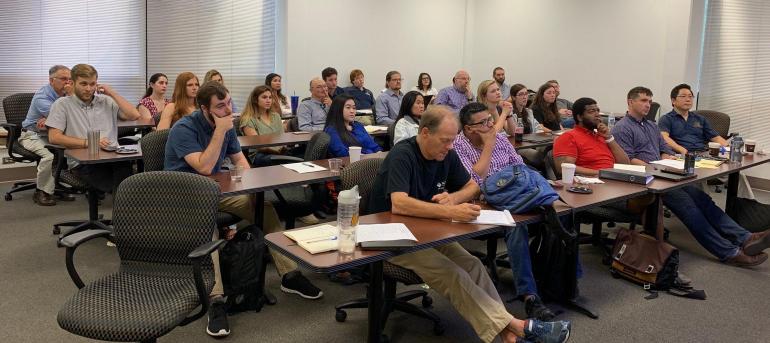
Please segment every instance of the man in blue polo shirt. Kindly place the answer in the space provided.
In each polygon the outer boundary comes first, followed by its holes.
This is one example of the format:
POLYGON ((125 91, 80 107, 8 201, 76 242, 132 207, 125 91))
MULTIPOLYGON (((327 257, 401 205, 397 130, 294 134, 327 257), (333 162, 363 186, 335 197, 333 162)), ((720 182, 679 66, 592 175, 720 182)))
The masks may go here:
POLYGON ((680 84, 673 88, 670 95, 672 103, 673 110, 660 118, 658 124, 660 130, 666 143, 673 148, 676 152, 684 154, 690 151, 703 151, 707 149, 707 142, 717 142, 723 146, 727 146, 727 141, 718 134, 710 125, 706 118, 689 110, 693 107, 693 101, 694 97, 690 86, 686 84, 680 84))
MULTIPOLYGON (((759 265, 767 260, 768 256, 762 251, 770 247, 770 230, 757 233, 750 233, 739 225, 715 204, 708 194, 695 186, 686 186, 675 190, 667 192, 663 195, 663 202, 683 223, 700 244, 722 262, 741 267, 750 267, 759 265)), ((664 158, 669 158, 674 152, 665 143, 654 123, 645 118, 651 106, 652 92, 644 87, 635 87, 628 92, 628 114, 614 126, 612 134, 628 156, 632 164, 642 165, 664 158)))
MULTIPOLYGON (((210 175, 219 172, 225 156, 229 157, 234 165, 249 169, 249 164, 242 152, 233 127, 231 100, 228 90, 216 81, 209 81, 199 89, 196 98, 200 108, 191 114, 180 119, 171 129, 165 152, 164 169, 210 175)), ((324 294, 298 271, 296 263, 284 256, 270 251, 278 271, 282 276, 281 291, 296 294, 308 299, 318 299, 324 294)), ((211 292, 212 304, 209 310, 207 333, 216 337, 229 335, 230 331, 222 298, 224 294, 217 253, 211 254, 215 272, 215 285, 211 292)), ((232 213, 249 222, 254 224, 253 195, 240 195, 225 198, 220 201, 219 206, 220 211, 232 213)), ((280 231, 281 227, 275 209, 265 203, 265 233, 280 231)), ((228 230, 227 239, 232 238, 234 232, 228 230)), ((215 240, 219 233, 215 232, 215 240)))

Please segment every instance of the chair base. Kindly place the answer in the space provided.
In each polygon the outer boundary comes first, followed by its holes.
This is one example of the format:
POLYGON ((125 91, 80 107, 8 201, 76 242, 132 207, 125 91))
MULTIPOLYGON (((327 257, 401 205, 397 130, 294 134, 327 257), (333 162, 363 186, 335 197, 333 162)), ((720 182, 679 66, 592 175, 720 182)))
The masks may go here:
POLYGON ((31 190, 35 190, 37 186, 35 182, 29 181, 21 181, 23 182, 18 182, 14 183, 12 188, 8 191, 5 194, 5 201, 11 201, 12 199, 12 194, 15 193, 23 191, 31 190))

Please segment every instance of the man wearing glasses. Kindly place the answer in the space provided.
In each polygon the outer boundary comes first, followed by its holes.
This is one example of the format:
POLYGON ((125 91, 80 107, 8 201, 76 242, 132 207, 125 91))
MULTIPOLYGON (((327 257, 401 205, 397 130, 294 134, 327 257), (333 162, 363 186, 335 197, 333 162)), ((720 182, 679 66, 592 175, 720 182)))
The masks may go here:
POLYGON ((670 95, 672 103, 673 110, 660 118, 658 125, 665 141, 670 146, 677 152, 684 154, 690 151, 705 151, 707 148, 706 144, 709 142, 717 142, 723 146, 727 146, 727 141, 718 134, 710 125, 706 118, 689 110, 693 107, 693 93, 690 86, 686 84, 680 84, 673 88, 670 95))
POLYGON ((389 71, 386 75, 386 90, 380 94, 375 103, 375 107, 376 121, 378 125, 391 125, 398 116, 404 94, 401 90, 402 78, 401 74, 397 71, 389 71))
MULTIPOLYGON (((37 167, 36 190, 33 197, 33 201, 40 206, 52 206, 57 204, 53 196, 55 188, 55 182, 52 172, 53 154, 45 147, 46 141, 40 137, 47 137, 47 129, 45 124, 52 104, 60 97, 71 95, 72 91, 72 82, 69 68, 62 65, 55 65, 49 69, 49 83, 38 90, 34 95, 26 117, 22 124, 22 131, 18 141, 21 146, 41 157, 37 167)), ((65 200, 73 200, 72 195, 65 200)))

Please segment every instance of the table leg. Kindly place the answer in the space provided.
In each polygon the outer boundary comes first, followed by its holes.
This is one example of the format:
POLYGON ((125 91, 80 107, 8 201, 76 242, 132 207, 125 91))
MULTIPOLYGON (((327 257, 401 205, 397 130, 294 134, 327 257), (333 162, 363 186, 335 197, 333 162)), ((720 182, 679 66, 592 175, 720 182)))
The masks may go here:
POLYGON ((739 184, 740 172, 735 172, 728 175, 726 199, 725 209, 728 216, 734 218, 735 211, 734 206, 735 200, 737 196, 738 188, 739 184))
POLYGON ((108 226, 112 222, 109 220, 103 220, 99 218, 98 207, 98 192, 93 188, 89 188, 88 195, 89 219, 86 221, 60 234, 57 244, 58 245, 62 238, 75 233, 92 229, 98 229, 111 231, 112 229, 108 226))
POLYGON ((383 286, 383 261, 378 261, 371 264, 370 279, 368 290, 369 307, 368 308, 368 343, 374 343, 381 342, 382 338, 382 321, 384 301, 383 286))
POLYGON ((659 226, 663 226, 662 219, 662 194, 654 194, 654 198, 653 203, 649 205, 646 209, 644 216, 644 231, 650 235, 655 237, 659 226))
MULTIPOLYGON (((277 298, 265 288, 266 271, 267 267, 267 261, 270 256, 265 249, 265 256, 263 257, 262 274, 261 274, 259 287, 262 291, 263 297, 261 300, 262 304, 273 305, 277 304, 277 298)), ((264 218, 264 192, 255 192, 254 217, 254 225, 263 232, 265 227, 264 218)))

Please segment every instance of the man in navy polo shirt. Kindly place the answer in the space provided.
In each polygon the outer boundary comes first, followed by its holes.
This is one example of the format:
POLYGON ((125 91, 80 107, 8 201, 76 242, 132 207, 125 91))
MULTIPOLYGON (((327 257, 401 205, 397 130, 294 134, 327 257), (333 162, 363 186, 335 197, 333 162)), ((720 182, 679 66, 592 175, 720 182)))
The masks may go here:
POLYGON ((727 146, 727 141, 718 134, 710 125, 706 118, 689 110, 693 107, 693 94, 689 85, 685 84, 680 84, 673 88, 670 95, 672 103, 673 110, 660 118, 658 125, 663 137, 667 144, 673 148, 676 152, 684 154, 690 151, 703 151, 707 149, 707 142, 717 142, 723 146, 727 146))
MULTIPOLYGON (((234 165, 249 169, 249 164, 242 152, 233 127, 231 100, 228 90, 221 84, 215 81, 209 81, 199 89, 196 98, 200 108, 191 114, 180 119, 171 129, 165 152, 164 169, 209 175, 219 172, 225 156, 229 157, 234 165)), ((318 299, 324 294, 298 271, 296 263, 284 256, 270 251, 278 271, 282 276, 281 291, 296 294, 308 299, 318 299)), ((207 334, 217 337, 229 335, 230 331, 222 298, 224 294, 217 253, 211 254, 215 272, 215 285, 211 292, 212 303, 208 315, 207 334)), ((219 204, 219 210, 236 215, 250 223, 254 223, 253 195, 239 195, 222 199, 219 204)), ((277 214, 272 206, 265 205, 265 233, 275 232, 281 229, 277 214)), ((234 233, 229 229, 228 240, 234 233)), ((216 230, 214 239, 219 236, 216 230)))

